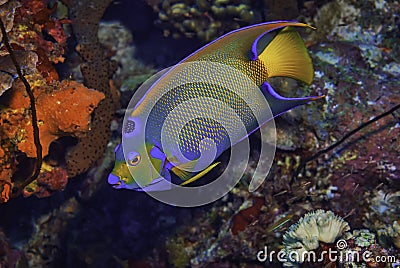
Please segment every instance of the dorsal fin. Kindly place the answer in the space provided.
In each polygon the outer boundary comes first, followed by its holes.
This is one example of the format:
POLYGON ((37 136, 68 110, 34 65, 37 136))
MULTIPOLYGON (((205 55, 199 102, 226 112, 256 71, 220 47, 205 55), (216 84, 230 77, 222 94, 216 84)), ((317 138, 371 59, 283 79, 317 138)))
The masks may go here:
POLYGON ((220 51, 225 53, 227 44, 228 45, 235 48, 240 50, 247 55, 247 51, 251 49, 253 42, 260 36, 275 30, 283 28, 287 26, 306 27, 310 27, 309 25, 302 23, 294 21, 274 21, 270 22, 266 22, 249 26, 232 31, 220 37, 201 48, 190 55, 180 62, 196 61, 194 60, 205 59, 211 54, 216 54, 220 51))

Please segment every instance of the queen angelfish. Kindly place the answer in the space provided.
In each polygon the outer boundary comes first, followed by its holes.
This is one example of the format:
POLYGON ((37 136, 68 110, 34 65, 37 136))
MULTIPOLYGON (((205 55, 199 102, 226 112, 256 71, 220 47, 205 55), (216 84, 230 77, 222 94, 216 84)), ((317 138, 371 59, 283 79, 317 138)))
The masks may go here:
MULTIPOLYGON (((252 112, 238 95, 227 89, 217 85, 200 82, 186 83, 161 94, 161 90, 170 78, 170 70, 151 85, 145 95, 136 105, 123 126, 123 134, 130 144, 129 151, 124 154, 123 146, 119 145, 115 148, 116 159, 114 168, 107 181, 115 188, 120 188, 151 191, 158 191, 170 189, 170 182, 172 172, 182 179, 183 185, 198 179, 218 164, 214 162, 203 170, 196 173, 186 172, 180 168, 189 165, 195 166, 201 152, 201 145, 207 150, 207 143, 200 143, 205 139, 211 139, 216 145, 216 154, 214 160, 232 145, 238 142, 244 137, 230 137, 222 125, 209 118, 199 117, 187 123, 182 129, 183 134, 179 136, 179 149, 189 162, 182 163, 176 152, 168 151, 162 146, 161 134, 161 128, 172 111, 179 105, 194 98, 214 99, 224 103, 233 109, 243 121, 247 132, 245 136, 249 135, 260 127, 252 112), (141 115, 149 111, 149 115, 145 123, 141 115)), ((305 104, 321 97, 287 98, 278 95, 266 80, 269 78, 279 76, 293 78, 309 84, 313 81, 314 72, 311 59, 301 37, 295 29, 297 27, 313 28, 306 24, 290 21, 276 21, 249 26, 233 31, 224 35, 193 53, 180 62, 180 64, 195 62, 205 63, 210 62, 223 64, 243 73, 256 85, 255 89, 243 88, 243 93, 250 96, 254 93, 261 94, 262 98, 252 100, 255 104, 267 100, 272 115, 267 121, 297 106, 305 104)), ((176 117, 192 116, 201 111, 194 106, 189 106, 181 111, 176 117)), ((202 107, 202 112, 218 113, 214 104, 205 102, 202 107)), ((263 113, 265 108, 261 105, 258 113, 263 113)), ((175 124, 174 118, 169 118, 169 124, 175 124)), ((226 118, 226 124, 232 124, 230 118, 226 118)), ((226 79, 235 80, 235 76, 226 79)), ((240 84, 242 81, 233 81, 240 84)))

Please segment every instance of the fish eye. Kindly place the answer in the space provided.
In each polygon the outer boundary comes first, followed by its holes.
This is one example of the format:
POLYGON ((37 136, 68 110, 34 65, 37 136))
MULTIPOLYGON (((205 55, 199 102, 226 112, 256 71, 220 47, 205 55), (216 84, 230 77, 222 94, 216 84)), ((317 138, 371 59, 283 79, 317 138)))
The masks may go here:
POLYGON ((140 161, 140 157, 139 155, 133 158, 134 159, 129 160, 129 164, 133 166, 136 166, 140 161))
POLYGON ((140 163, 141 158, 140 154, 137 152, 130 152, 127 157, 127 161, 130 166, 135 166, 140 163))

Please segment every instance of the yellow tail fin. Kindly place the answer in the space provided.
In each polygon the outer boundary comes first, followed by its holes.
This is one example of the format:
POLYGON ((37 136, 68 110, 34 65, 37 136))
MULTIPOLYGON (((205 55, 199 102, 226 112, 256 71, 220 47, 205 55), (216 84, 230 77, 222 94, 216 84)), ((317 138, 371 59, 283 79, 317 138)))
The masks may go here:
POLYGON ((304 82, 311 85, 314 76, 314 72, 312 64, 312 61, 303 41, 298 32, 291 27, 285 27, 266 47, 262 53, 257 57, 265 64, 268 73, 268 77, 281 76, 290 77, 304 82))

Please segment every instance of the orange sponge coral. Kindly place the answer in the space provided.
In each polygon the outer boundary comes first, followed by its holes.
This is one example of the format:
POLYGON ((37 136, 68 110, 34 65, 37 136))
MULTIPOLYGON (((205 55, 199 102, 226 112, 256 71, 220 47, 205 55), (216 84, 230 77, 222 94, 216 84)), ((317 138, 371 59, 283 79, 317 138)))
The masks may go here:
MULTIPOLYGON (((89 89, 77 82, 64 80, 58 85, 59 89, 51 90, 47 87, 35 91, 37 115, 38 119, 40 135, 40 139, 43 149, 43 156, 47 155, 50 143, 59 137, 68 135, 76 137, 80 137, 86 132, 90 130, 91 114, 95 108, 106 95, 93 89, 89 89)), ((24 124, 19 128, 24 138, 18 144, 18 150, 26 153, 28 157, 36 157, 36 148, 33 141, 33 132, 30 119, 26 122, 21 122, 24 124)), ((22 107, 29 108, 29 101, 24 86, 20 83, 14 83, 14 89, 7 105, 12 109, 17 109, 22 107)))

